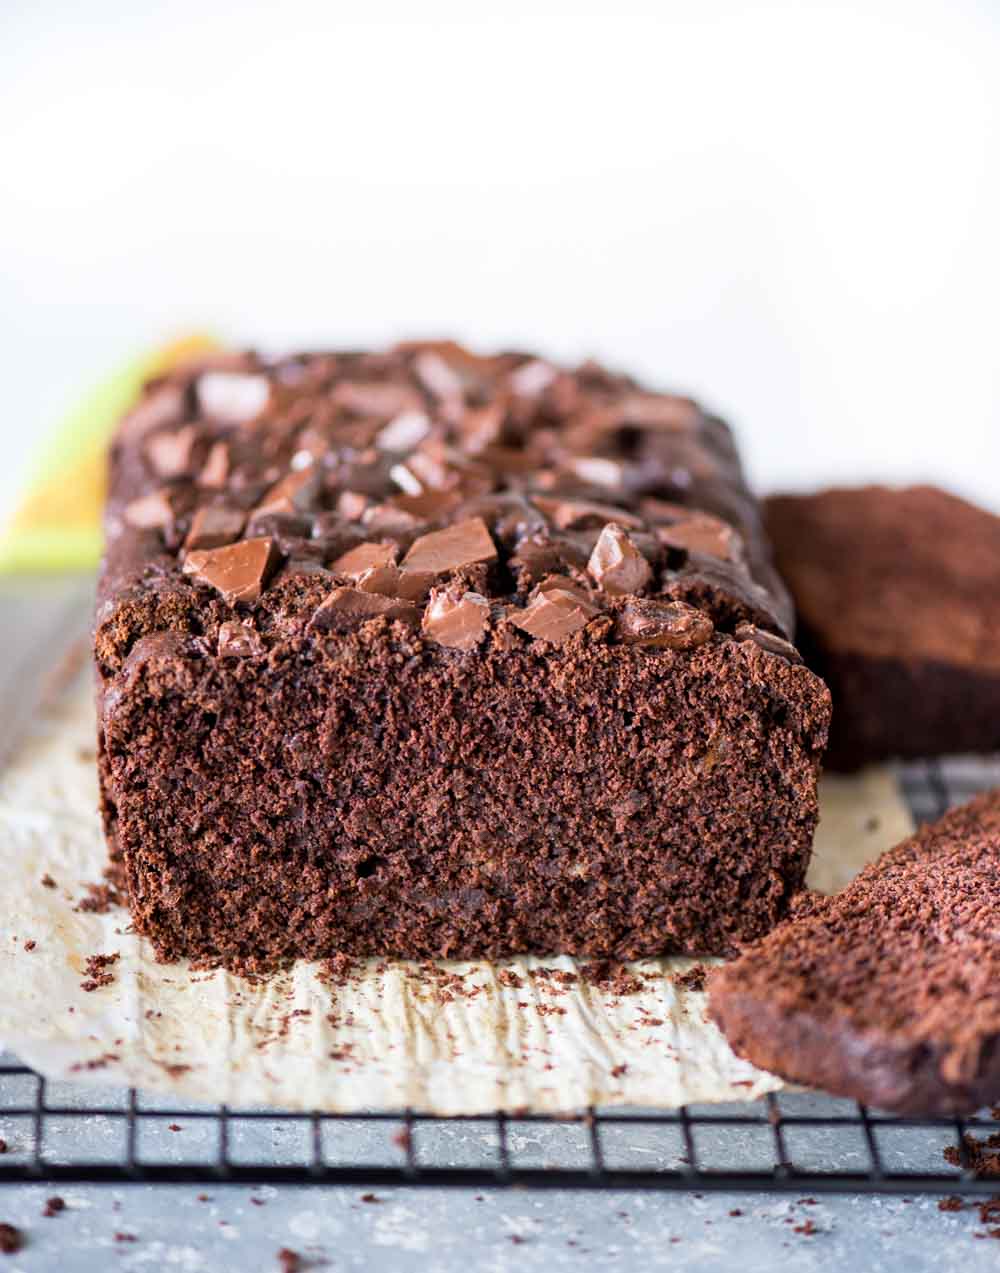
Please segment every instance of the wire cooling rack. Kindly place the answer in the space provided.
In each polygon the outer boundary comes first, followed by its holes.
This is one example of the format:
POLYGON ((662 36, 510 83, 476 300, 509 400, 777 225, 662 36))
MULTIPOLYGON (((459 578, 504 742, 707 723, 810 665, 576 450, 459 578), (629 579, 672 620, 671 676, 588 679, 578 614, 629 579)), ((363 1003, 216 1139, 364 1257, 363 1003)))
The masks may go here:
MULTIPOLYGON (((970 1145, 1000 1135, 1000 1121, 985 1111, 973 1118, 934 1120, 888 1117, 855 1104, 813 1093, 781 1093, 753 1103, 661 1111, 593 1109, 568 1117, 497 1115, 448 1119, 411 1113, 313 1114, 164 1103, 132 1091, 108 1090, 95 1102, 92 1089, 47 1081, 12 1058, 0 1057, 0 1182, 235 1184, 342 1184, 374 1187, 391 1185, 778 1192, 804 1194, 843 1192, 996 1194, 1000 1180, 978 1175, 970 1145)), ((906 766, 899 773, 915 818, 926 820, 1000 780, 1000 762, 957 758, 906 766)))

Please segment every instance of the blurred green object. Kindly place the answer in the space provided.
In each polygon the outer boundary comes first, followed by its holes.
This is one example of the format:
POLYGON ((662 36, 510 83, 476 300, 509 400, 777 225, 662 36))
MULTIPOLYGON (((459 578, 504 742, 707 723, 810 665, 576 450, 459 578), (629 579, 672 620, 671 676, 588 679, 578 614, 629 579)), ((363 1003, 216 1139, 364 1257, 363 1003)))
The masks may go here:
POLYGON ((106 489, 105 456, 108 442, 118 421, 138 397, 144 381, 218 346, 210 336, 196 334, 179 339, 130 361, 89 392, 49 439, 29 489, 0 540, 0 574, 87 570, 96 567, 102 551, 101 522, 106 489))

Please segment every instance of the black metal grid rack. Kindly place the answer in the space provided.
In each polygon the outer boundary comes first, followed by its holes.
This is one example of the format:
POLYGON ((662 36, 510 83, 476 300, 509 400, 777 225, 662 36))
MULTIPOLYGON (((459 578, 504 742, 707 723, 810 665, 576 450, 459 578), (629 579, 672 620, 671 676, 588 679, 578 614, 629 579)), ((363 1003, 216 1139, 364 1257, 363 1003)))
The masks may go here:
MULTIPOLYGON (((229 1110, 224 1107, 168 1107, 129 1091, 88 1105, 86 1089, 50 1083, 20 1064, 0 1062, 0 1130, 19 1129, 0 1159, 0 1183, 329 1184, 377 1187, 434 1186, 785 1192, 803 1194, 843 1192, 996 1194, 1000 1181, 977 1175, 966 1137, 1000 1137, 1000 1120, 984 1114, 963 1120, 890 1118, 853 1104, 814 1094, 782 1094, 748 1105, 662 1111, 594 1110, 566 1118, 496 1114, 453 1120, 412 1113, 302 1114, 268 1110, 229 1110), (201 1151, 192 1159, 169 1142, 170 1130, 191 1131, 201 1151), (476 1150, 471 1161, 456 1162, 454 1128, 463 1127, 476 1150), (957 1151, 950 1164, 941 1152, 950 1145, 957 1151)), ((1000 780, 1000 763, 956 759, 904 767, 900 779, 915 816, 924 820, 1000 780)))

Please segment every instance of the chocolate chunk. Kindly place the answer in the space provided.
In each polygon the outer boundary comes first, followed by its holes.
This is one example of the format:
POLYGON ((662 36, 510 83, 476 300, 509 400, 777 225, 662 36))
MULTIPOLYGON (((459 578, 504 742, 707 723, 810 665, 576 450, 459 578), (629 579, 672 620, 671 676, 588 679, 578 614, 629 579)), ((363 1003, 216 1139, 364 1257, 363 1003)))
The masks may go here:
POLYGON ((403 571, 391 563, 372 567, 356 577, 355 585, 359 591, 377 593, 385 596, 401 598, 413 602, 422 602, 426 599, 437 576, 431 572, 417 572, 403 571))
POLYGON ((370 569, 395 564, 398 550, 397 544, 390 542, 369 542, 360 544, 344 553, 331 563, 331 569, 340 574, 357 577, 370 569))
POLYGON ((690 650, 707 642, 713 634, 714 626, 708 615, 682 602, 661 602, 645 599, 637 599, 628 603, 617 619, 617 632, 623 643, 676 650, 690 650))
POLYGON ((216 548, 231 543, 239 537, 242 532, 245 521, 244 514, 237 510, 215 505, 209 505, 198 509, 193 516, 190 529, 183 545, 185 551, 216 548))
POLYGON ((794 664, 799 664, 803 661, 796 648, 789 642, 777 635, 749 623, 739 623, 735 630, 735 637, 738 642, 752 642, 768 653, 775 654, 794 664))
POLYGON ((575 598, 590 617, 600 612, 600 608, 593 600, 585 588, 571 578, 561 574, 550 574, 543 578, 536 587, 536 593, 542 593, 557 590, 567 593, 575 598))
POLYGON ((590 455, 571 458, 565 466, 574 477, 589 485, 618 489, 627 488, 630 484, 631 467, 625 461, 604 457, 590 455))
POLYGON ((587 570, 604 591, 612 595, 638 594, 649 584, 652 578, 652 570, 644 555, 638 550, 624 529, 615 523, 609 523, 602 531, 589 560, 587 570))
POLYGON ((339 515, 349 521, 356 521, 362 517, 369 502, 368 497, 363 493, 347 490, 338 495, 336 503, 336 510, 339 515))
POLYGON ((741 561, 743 556, 743 546, 741 536, 724 521, 709 514, 697 513, 677 522, 656 528, 657 537, 667 546, 702 553, 729 561, 741 561))
POLYGON ((389 451, 406 452, 417 446, 430 431, 431 422, 423 411, 406 410, 395 417, 376 434, 375 441, 376 445, 380 450, 389 451))
POLYGON ((332 585, 335 581, 332 572, 325 567, 319 559, 304 557, 291 557, 284 565, 276 575, 273 582, 277 584, 291 577, 309 575, 326 577, 332 585))
POLYGON ((204 373, 198 378, 196 392, 201 411, 207 416, 227 423, 238 424, 246 423, 256 418, 267 407, 270 397, 270 386, 267 378, 263 375, 229 371, 210 371, 204 373))
POLYGON ((198 479, 198 485, 208 489, 224 489, 229 477, 230 465, 229 445, 222 441, 216 441, 211 447, 198 479))
POLYGON ((402 564, 404 571, 442 573, 458 570, 475 563, 495 561, 497 550, 485 522, 480 518, 470 518, 447 528, 424 535, 415 540, 402 564))
POLYGON ((598 611, 592 606, 582 601, 579 593, 553 587, 546 591, 539 591, 525 609, 509 611, 508 616, 510 622, 533 637, 558 645, 583 628, 598 611))
POLYGON ((420 617, 416 606, 407 601, 347 587, 338 587, 326 598, 313 615, 306 631, 346 631, 356 627, 370 619, 378 617, 401 620, 415 625, 420 617))
POLYGON ((365 511, 361 519, 362 524, 370 531, 382 534, 404 534, 423 525, 423 520, 389 502, 370 506, 365 511))
POLYGON ((462 399, 464 390, 462 379, 454 369, 438 354, 430 349, 417 354, 413 364, 414 373, 425 389, 433 396, 443 402, 462 399))
POLYGON ((499 443, 503 435, 505 412, 501 404, 491 404, 483 407, 466 409, 459 422, 460 444, 463 450, 471 454, 476 454, 499 443))
POLYGON ((214 587, 228 604, 251 603, 259 598, 276 561, 277 554, 272 538, 253 538, 219 548, 187 553, 183 567, 184 572, 193 575, 196 581, 214 587))
POLYGON ((172 522, 174 514, 170 489, 162 489, 134 499, 127 504, 124 510, 125 522, 138 529, 149 529, 164 528, 172 522))
POLYGON ((195 446, 199 436, 197 427, 193 424, 189 424, 175 431, 156 433, 148 439, 145 450, 149 462, 159 477, 166 478, 174 478, 184 476, 191 471, 195 446))
POLYGON ((510 560, 510 565, 518 572, 522 582, 531 583, 548 573, 563 570, 567 567, 585 570, 588 559, 588 551, 583 545, 568 537, 551 537, 547 534, 543 536, 532 536, 519 542, 515 555, 510 560))
POLYGON ((217 650, 220 657, 249 657, 256 656, 264 652, 264 645, 258 633, 248 625, 235 621, 228 621, 219 626, 217 650))
POLYGON ((687 505, 659 499, 652 497, 644 497, 640 502, 640 511, 647 520, 655 525, 660 524, 669 524, 686 520, 692 516, 693 510, 687 505))
POLYGON ((656 394, 632 393, 624 399, 620 408, 623 422, 646 428, 664 430, 670 432, 687 432, 696 430, 701 422, 701 413, 692 401, 680 397, 656 394))
POLYGON ((182 421, 185 412, 186 398, 183 386, 168 381, 147 389, 141 400, 124 418, 120 426, 119 435, 122 440, 134 441, 155 430, 182 421))
POLYGON ((558 529, 564 530, 602 526, 612 521, 627 528, 642 529, 644 525, 642 519, 621 508, 596 502, 577 500, 561 500, 544 496, 534 496, 534 503, 558 529))
POLYGON ((433 593, 424 614, 422 627, 425 636, 441 645, 467 652, 475 647, 485 635, 489 624, 490 610, 489 602, 478 593, 440 590, 433 593))
POLYGON ((454 509, 461 501, 461 494, 454 490, 427 490, 417 494, 396 496, 391 500, 392 505, 421 520, 432 521, 441 519, 454 509))
POLYGON ((529 397, 538 397, 555 381, 559 374, 558 369, 546 361, 534 359, 521 365, 508 377, 508 384, 512 392, 520 396, 529 397))
POLYGON ((423 411, 423 402, 418 391, 411 386, 390 383, 342 381, 334 388, 332 399, 336 404, 357 415, 377 417, 389 420, 407 411, 423 411))
POLYGON ((319 486, 319 474, 316 466, 312 465, 298 470, 292 470, 270 488, 253 512, 254 517, 272 513, 295 513, 307 509, 311 503, 319 486))
POLYGON ((465 501, 457 513, 462 520, 472 517, 481 517, 491 528, 491 533, 507 546, 516 546, 527 536, 535 534, 549 535, 548 525, 543 515, 529 503, 522 494, 510 492, 503 492, 477 496, 465 501))

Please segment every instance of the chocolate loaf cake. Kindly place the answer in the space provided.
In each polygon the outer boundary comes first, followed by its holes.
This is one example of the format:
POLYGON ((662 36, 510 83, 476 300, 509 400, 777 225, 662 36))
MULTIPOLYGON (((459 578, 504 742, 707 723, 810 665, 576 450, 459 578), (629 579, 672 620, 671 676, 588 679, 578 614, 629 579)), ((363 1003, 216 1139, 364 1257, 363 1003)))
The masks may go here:
POLYGON ((936 488, 871 488, 830 490, 811 496, 779 496, 766 501, 766 526, 775 549, 777 566, 790 587, 800 616, 799 644, 807 660, 830 685, 834 706, 827 765, 845 771, 888 758, 1000 750, 1000 535, 1000 519, 936 488))
POLYGON ((836 897, 802 899, 794 916, 733 962, 709 974, 709 1011, 738 1055, 781 1076, 886 1110, 915 1115, 965 1114, 1000 1098, 1000 791, 993 791, 956 810, 883 855, 836 897))
POLYGON ((134 923, 160 956, 262 968, 295 956, 361 955, 487 957, 528 951, 633 957, 676 951, 719 953, 772 928, 803 881, 816 820, 816 778, 828 726, 828 693, 790 646, 790 611, 726 427, 684 398, 649 393, 591 363, 570 372, 523 354, 482 357, 443 342, 403 345, 386 353, 222 358, 151 383, 113 443, 106 547, 95 631, 102 786, 107 835, 122 864, 134 923))

